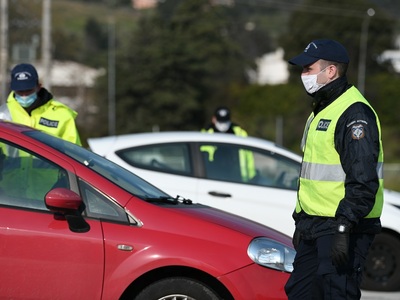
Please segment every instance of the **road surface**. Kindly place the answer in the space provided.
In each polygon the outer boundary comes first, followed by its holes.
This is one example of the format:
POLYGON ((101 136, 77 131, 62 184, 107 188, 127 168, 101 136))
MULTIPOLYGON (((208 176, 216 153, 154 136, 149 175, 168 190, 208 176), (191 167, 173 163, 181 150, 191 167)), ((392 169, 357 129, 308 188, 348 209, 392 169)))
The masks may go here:
POLYGON ((363 289, 361 300, 399 300, 400 298, 400 292, 383 292, 365 291, 363 289))

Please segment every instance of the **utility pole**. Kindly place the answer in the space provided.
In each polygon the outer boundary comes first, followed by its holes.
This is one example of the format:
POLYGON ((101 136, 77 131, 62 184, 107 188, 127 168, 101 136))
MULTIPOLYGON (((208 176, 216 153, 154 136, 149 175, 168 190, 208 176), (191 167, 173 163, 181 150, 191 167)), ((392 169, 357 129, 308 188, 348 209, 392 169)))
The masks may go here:
POLYGON ((370 20, 375 14, 375 10, 371 8, 367 9, 367 14, 364 18, 362 24, 360 38, 359 60, 358 69, 358 83, 357 87, 361 93, 362 94, 364 94, 365 85, 366 69, 367 46, 368 40, 368 32, 369 28, 370 20))
POLYGON ((0 96, 1 94, 0 104, 6 103, 7 91, 8 89, 6 84, 7 82, 7 73, 8 51, 8 0, 1 0, 0 7, 1 30, 0 43, 0 75, 1 83, 0 90, 1 88, 0 96))
POLYGON ((109 106, 108 113, 108 135, 116 135, 116 108, 115 89, 116 91, 115 84, 115 25, 115 19, 112 11, 109 21, 108 34, 108 102, 109 106))
POLYGON ((106 0, 106 3, 109 5, 110 11, 108 22, 108 71, 107 69, 108 77, 108 135, 116 135, 116 78, 116 53, 116 22, 114 14, 115 6, 115 0, 106 0))
POLYGON ((282 115, 278 115, 277 117, 276 115, 276 126, 275 143, 278 145, 283 146, 283 119, 282 115))
POLYGON ((42 39, 41 56, 43 69, 44 71, 42 77, 42 82, 44 87, 49 90, 51 89, 51 30, 51 0, 43 0, 42 15, 42 39))

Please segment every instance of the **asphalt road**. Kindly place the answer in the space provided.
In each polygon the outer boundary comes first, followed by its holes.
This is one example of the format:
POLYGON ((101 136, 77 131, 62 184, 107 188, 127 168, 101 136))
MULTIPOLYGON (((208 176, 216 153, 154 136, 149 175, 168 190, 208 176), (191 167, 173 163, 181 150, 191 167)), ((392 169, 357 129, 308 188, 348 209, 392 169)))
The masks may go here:
POLYGON ((362 293, 361 300, 399 300, 400 298, 400 292, 378 292, 366 291, 362 291, 362 293))

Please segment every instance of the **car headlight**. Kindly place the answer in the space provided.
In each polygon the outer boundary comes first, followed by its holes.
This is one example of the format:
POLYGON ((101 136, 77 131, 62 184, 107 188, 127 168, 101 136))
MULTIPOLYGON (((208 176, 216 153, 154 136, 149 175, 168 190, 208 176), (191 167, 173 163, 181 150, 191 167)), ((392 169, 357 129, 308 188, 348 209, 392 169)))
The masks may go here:
POLYGON ((293 272, 293 263, 296 252, 294 249, 287 246, 276 241, 266 238, 256 238, 250 242, 247 252, 250 258, 256 263, 263 266, 274 269, 287 272, 293 272))

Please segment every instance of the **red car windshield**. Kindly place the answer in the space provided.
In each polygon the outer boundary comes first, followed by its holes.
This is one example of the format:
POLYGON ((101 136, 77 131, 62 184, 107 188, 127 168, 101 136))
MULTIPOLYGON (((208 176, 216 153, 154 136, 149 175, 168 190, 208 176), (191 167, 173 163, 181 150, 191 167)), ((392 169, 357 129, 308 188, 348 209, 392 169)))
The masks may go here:
POLYGON ((154 198, 173 199, 167 194, 157 188, 141 178, 112 162, 82 147, 75 144, 39 131, 25 131, 24 134, 51 147, 57 151, 66 155, 89 168, 137 197, 144 199, 154 198))

